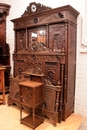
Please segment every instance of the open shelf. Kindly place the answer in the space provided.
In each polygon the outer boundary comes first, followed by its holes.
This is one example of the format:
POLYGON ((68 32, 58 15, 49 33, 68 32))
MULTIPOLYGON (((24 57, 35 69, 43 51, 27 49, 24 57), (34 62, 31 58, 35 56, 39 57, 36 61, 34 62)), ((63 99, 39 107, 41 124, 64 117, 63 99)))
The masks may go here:
POLYGON ((23 123, 33 128, 35 128, 41 124, 42 122, 43 124, 43 118, 42 118, 37 115, 35 115, 35 122, 34 123, 36 124, 33 124, 33 115, 29 115, 27 116, 22 119, 21 118, 21 123, 23 123))

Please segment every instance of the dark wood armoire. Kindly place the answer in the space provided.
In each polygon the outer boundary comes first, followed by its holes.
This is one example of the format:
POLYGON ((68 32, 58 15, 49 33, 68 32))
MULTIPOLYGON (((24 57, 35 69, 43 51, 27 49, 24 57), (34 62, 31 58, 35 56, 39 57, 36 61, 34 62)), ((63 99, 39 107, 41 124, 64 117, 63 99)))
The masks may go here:
POLYGON ((6 18, 8 14, 9 16, 9 10, 11 6, 7 4, 3 3, 0 3, 0 67, 2 67, 6 68, 5 73, 5 91, 8 92, 9 92, 9 83, 10 69, 11 68, 10 65, 10 49, 9 45, 6 41, 6 18))
MULTIPOLYGON (((44 73, 44 80, 41 82, 45 82, 45 92, 44 96, 45 100, 44 106, 45 116, 46 116, 53 119, 51 120, 57 120, 57 122, 60 122, 66 120, 66 119, 70 114, 74 112, 75 86, 76 63, 76 54, 77 22, 77 17, 79 14, 79 12, 71 6, 69 5, 64 6, 52 9, 53 8, 47 7, 39 3, 31 2, 21 17, 16 19, 10 20, 12 21, 14 25, 15 41, 15 49, 13 54, 14 70, 13 69, 14 74, 10 81, 11 81, 10 86, 10 91, 8 99, 8 104, 11 105, 15 103, 15 104, 19 106, 19 90, 18 83, 25 80, 26 81, 32 77, 30 75, 33 71, 33 76, 39 72, 40 71, 43 75, 44 73), (61 86, 61 92, 59 95, 57 92, 58 86, 61 86), (55 108, 57 108, 56 111, 55 113, 55 108), (57 107, 54 106, 58 106, 58 109, 57 107)), ((34 80, 38 81, 38 78, 34 80)))

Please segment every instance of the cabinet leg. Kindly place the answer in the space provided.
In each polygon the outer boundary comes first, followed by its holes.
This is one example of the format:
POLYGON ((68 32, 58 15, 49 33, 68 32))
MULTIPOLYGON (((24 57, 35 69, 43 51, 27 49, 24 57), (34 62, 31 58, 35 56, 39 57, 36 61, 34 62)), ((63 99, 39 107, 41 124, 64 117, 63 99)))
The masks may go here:
POLYGON ((35 109, 33 109, 33 127, 35 127, 35 109))
POLYGON ((3 104, 5 105, 6 104, 5 101, 5 90, 3 88, 3 104))
POLYGON ((44 121, 44 105, 43 103, 42 110, 42 117, 44 121))
POLYGON ((22 118, 22 106, 20 104, 20 122, 22 118))

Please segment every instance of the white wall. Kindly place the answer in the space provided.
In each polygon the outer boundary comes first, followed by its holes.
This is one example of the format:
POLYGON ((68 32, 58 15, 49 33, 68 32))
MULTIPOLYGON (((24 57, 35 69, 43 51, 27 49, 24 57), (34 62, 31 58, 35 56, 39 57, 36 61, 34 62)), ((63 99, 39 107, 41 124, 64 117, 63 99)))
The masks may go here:
POLYGON ((87 100, 86 96, 87 86, 86 88, 87 84, 87 53, 80 53, 82 47, 84 50, 84 46, 81 44, 84 43, 84 38, 87 37, 87 0, 74 0, 76 1, 70 0, 59 0, 61 1, 56 0, 52 1, 53 2, 42 0, 34 0, 36 1, 30 0, 0 0, 1 4, 2 3, 10 4, 11 6, 9 14, 9 16, 7 16, 7 29, 6 27, 7 35, 7 44, 8 42, 10 46, 11 60, 11 73, 13 73, 13 72, 12 54, 14 50, 14 38, 13 23, 9 20, 14 19, 20 17, 22 15, 26 8, 29 4, 29 3, 34 2, 40 3, 54 8, 57 7, 69 4, 74 7, 74 8, 80 12, 80 13, 77 19, 77 56, 76 73, 76 83, 75 100, 75 113, 85 116, 87 119, 87 100))

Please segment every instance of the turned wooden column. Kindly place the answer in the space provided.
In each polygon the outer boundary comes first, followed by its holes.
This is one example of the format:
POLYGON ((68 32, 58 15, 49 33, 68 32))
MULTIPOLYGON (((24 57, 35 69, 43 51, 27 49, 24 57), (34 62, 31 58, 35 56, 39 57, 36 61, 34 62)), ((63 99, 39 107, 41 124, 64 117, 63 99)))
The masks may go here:
POLYGON ((1 103, 5 104, 5 87, 4 82, 5 84, 4 78, 5 80, 4 76, 4 72, 6 68, 0 68, 0 93, 1 91, 0 100, 0 104, 3 104, 1 103))

